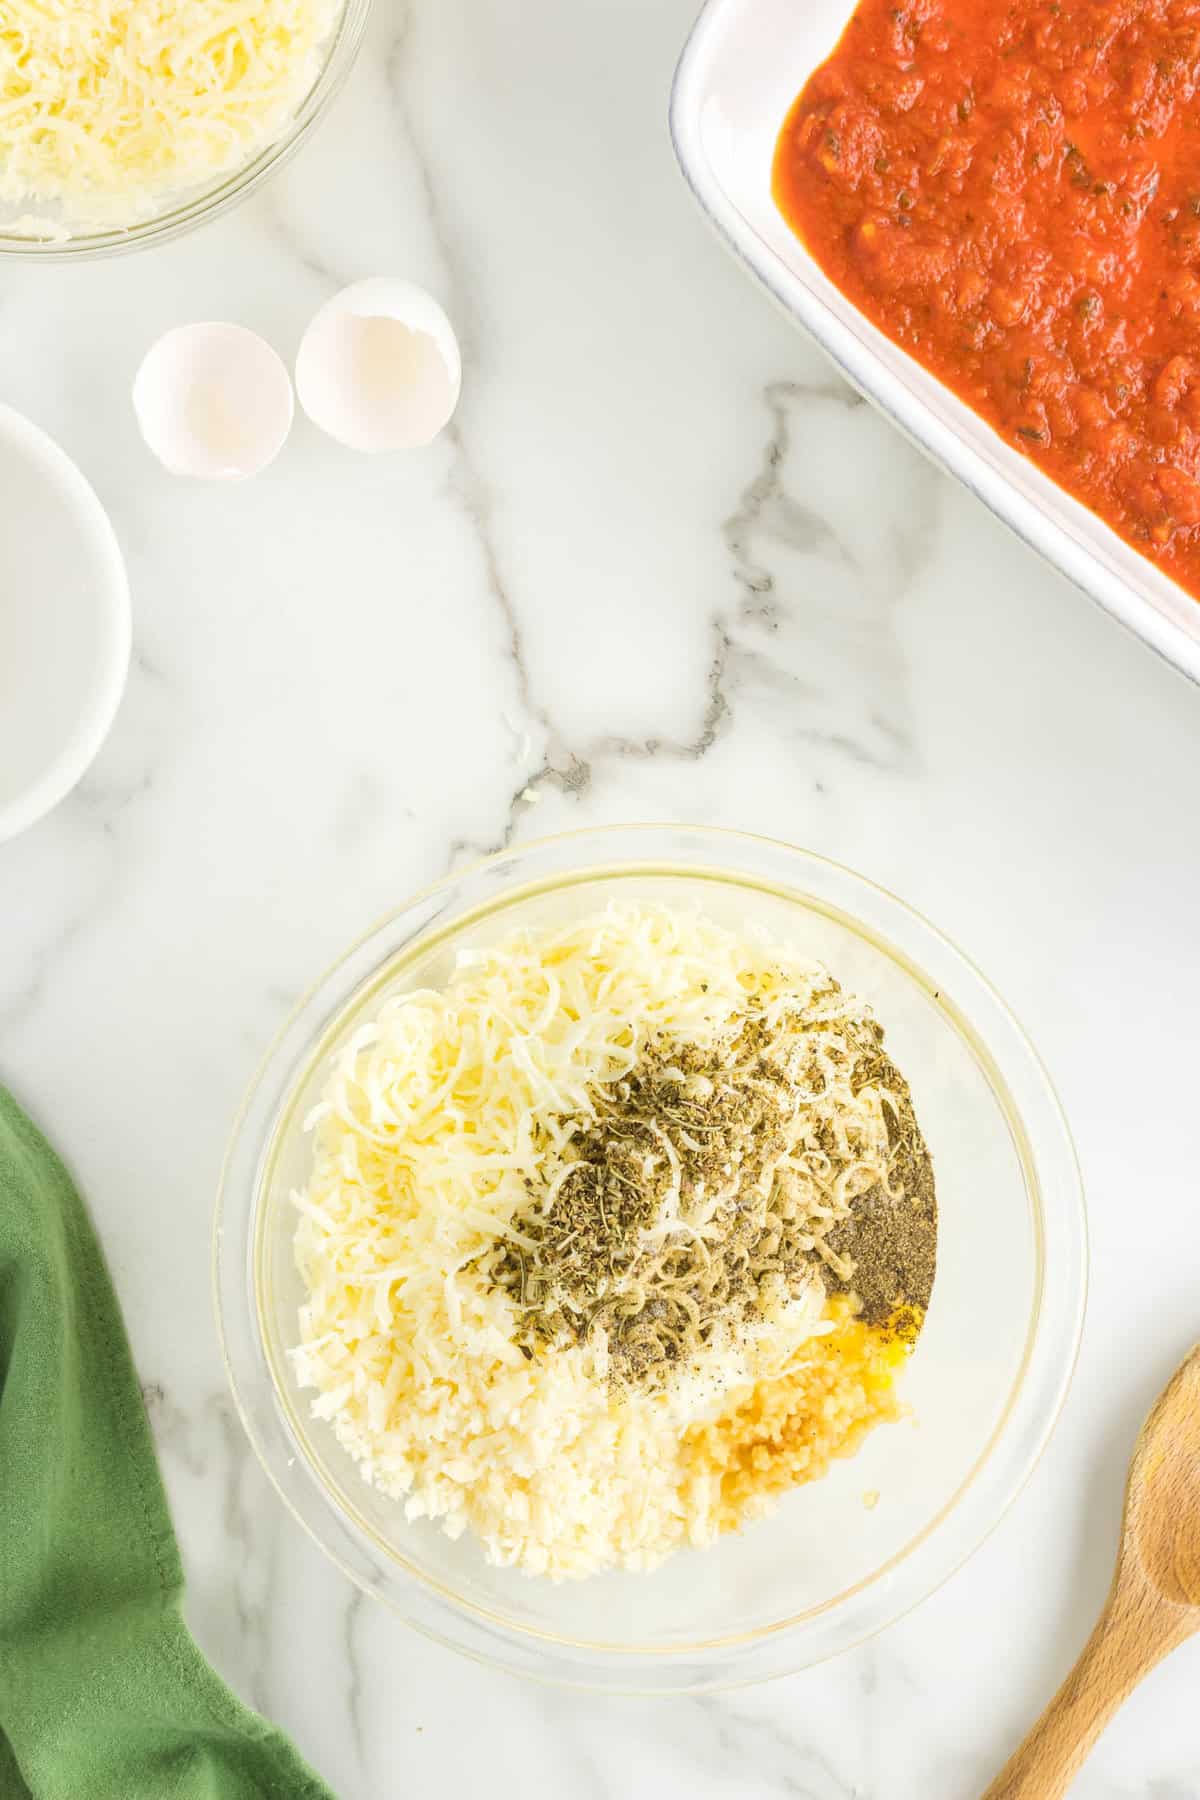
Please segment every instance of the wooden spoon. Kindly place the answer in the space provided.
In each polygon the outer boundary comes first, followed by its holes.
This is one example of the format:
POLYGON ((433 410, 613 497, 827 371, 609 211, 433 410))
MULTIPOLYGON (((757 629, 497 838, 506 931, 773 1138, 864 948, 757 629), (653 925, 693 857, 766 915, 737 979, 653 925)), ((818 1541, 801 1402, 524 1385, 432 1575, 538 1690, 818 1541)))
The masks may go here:
POLYGON ((1110 1718, 1137 1685, 1163 1657, 1200 1628, 1200 1344, 1175 1373, 1144 1424, 1131 1462, 1116 1571, 1106 1606, 1072 1673, 982 1800, 1054 1800, 1065 1793, 1110 1718))

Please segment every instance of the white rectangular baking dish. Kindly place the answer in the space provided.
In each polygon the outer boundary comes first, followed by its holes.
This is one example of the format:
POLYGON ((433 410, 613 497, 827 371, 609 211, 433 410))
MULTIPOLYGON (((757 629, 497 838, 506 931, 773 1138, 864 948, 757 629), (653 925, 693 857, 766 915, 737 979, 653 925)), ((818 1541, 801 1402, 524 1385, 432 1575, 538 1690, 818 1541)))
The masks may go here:
POLYGON ((823 274, 776 209, 771 193, 772 158, 779 127, 806 80, 836 44, 853 10, 855 0, 708 0, 678 64, 671 100, 671 130, 677 157, 697 200, 723 238, 790 314, 810 332, 848 379, 932 458, 958 478, 1021 537, 1115 617, 1189 677, 1200 682, 1200 604, 1152 566, 1082 505, 1078 504, 868 321, 823 274))

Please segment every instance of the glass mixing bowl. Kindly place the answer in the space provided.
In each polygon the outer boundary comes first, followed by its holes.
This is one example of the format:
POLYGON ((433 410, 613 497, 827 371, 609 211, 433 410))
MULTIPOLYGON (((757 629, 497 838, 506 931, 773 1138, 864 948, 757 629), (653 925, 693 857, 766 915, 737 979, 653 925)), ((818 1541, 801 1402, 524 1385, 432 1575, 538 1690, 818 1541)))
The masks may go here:
POLYGON ((219 1325, 230 1379, 243 1423, 273 1483, 301 1523, 347 1575, 433 1638, 514 1671, 575 1685, 623 1691, 688 1691, 767 1678, 808 1665, 866 1638, 931 1592, 980 1544, 1027 1478, 1056 1420, 1075 1360, 1085 1299, 1086 1235, 1078 1166, 1064 1118, 1037 1055, 996 993, 956 948, 898 899, 842 867, 782 844, 689 826, 606 829, 520 846, 438 884, 371 929, 313 988, 278 1035, 244 1102, 226 1159, 217 1210, 214 1268, 219 1325), (938 1278, 924 1330, 901 1383, 914 1420, 880 1428, 823 1480, 789 1493, 775 1515, 703 1551, 681 1551, 652 1574, 613 1573, 562 1585, 489 1566, 470 1535, 453 1542, 368 1486, 294 1381, 289 1359, 303 1290, 293 1262, 291 1190, 305 1181, 310 1148, 303 1125, 336 1047, 387 995, 444 981, 458 947, 492 940, 519 923, 565 921, 621 895, 695 906, 728 926, 758 925, 822 960, 845 986, 870 1000, 909 1084, 935 1162, 940 1210, 938 1278))
MULTIPOLYGON (((83 260, 146 247, 174 238, 221 214, 251 193, 292 155, 327 108, 349 74, 363 35, 372 0, 348 0, 326 46, 319 74, 280 135, 244 163, 209 183, 165 195, 160 209, 126 226, 112 227, 88 221, 86 215, 74 216, 66 207, 30 201, 27 210, 70 235, 33 237, 0 222, 0 254, 47 262, 83 260)), ((19 208, 6 201, 3 218, 19 208)))

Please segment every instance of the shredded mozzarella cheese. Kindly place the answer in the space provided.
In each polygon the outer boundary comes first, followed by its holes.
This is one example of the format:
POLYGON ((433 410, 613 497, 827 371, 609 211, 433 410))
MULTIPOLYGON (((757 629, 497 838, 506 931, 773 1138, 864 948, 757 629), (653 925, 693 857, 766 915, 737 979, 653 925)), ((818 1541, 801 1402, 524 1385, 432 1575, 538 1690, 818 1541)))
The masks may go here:
POLYGON ((452 1536, 471 1526, 494 1561, 557 1577, 587 1574, 603 1566, 649 1567, 683 1542, 707 1543, 720 1528, 720 1481, 683 1451, 686 1431, 716 1417, 727 1397, 750 1381, 788 1371, 826 1328, 821 1287, 786 1309, 763 1340, 715 1353, 664 1392, 618 1391, 607 1379, 607 1345, 591 1341, 530 1358, 519 1348, 512 1301, 476 1274, 475 1262, 500 1236, 522 1241, 512 1224, 533 1189, 550 1181, 576 1121, 593 1117, 592 1093, 631 1070, 642 1047, 659 1037, 710 1044, 749 1001, 828 988, 825 969, 772 944, 756 943, 694 915, 652 906, 614 905, 608 911, 556 932, 520 930, 492 948, 462 953, 447 987, 394 997, 345 1043, 313 1115, 314 1163, 307 1187, 297 1195, 296 1257, 307 1291, 293 1363, 300 1383, 319 1392, 312 1406, 379 1489, 404 1498, 409 1518, 436 1518, 452 1536))
MULTIPOLYGON (((165 194, 198 186, 242 165, 281 134, 320 72, 321 52, 341 12, 343 0, 5 0, 0 9, 0 199, 28 204, 78 203, 105 208, 113 221, 131 222, 155 207, 165 194)), ((36 222, 24 215, 10 230, 36 222)))

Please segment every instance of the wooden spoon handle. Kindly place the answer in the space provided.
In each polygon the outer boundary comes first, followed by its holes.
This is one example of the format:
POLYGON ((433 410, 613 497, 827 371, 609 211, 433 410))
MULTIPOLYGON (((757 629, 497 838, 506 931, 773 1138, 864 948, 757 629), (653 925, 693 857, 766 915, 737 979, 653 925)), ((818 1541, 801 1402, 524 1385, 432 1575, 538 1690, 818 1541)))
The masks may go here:
POLYGON ((1134 1688, 1163 1657, 1195 1629, 1195 1621, 1181 1609, 1147 1603, 1151 1597, 1142 1593, 1129 1601, 1117 1593, 1111 1600, 1069 1676, 1015 1754, 983 1796, 983 1800, 1057 1800, 1064 1795, 1108 1721, 1134 1688))

